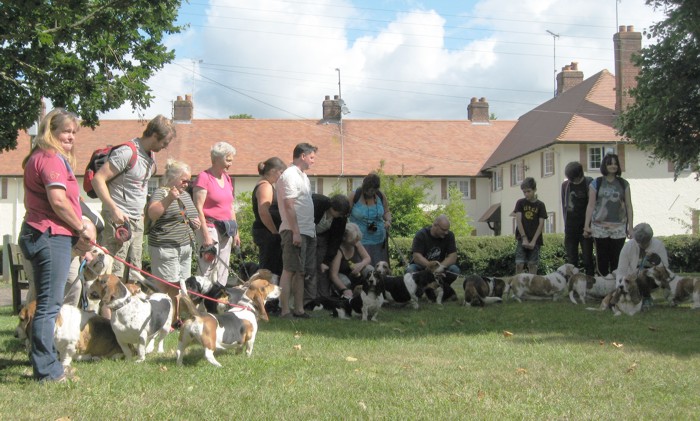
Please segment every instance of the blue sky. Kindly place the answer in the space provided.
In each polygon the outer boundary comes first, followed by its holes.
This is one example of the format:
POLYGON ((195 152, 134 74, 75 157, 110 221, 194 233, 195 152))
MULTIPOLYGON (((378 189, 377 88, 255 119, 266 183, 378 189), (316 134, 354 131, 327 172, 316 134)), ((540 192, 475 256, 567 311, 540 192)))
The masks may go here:
MULTIPOLYGON (((342 96, 351 111, 345 119, 465 119, 470 97, 487 97, 491 112, 501 119, 515 119, 553 96, 555 71, 575 60, 587 78, 602 70, 614 71, 612 37, 618 25, 634 25, 640 32, 664 16, 638 0, 588 0, 580 3, 567 0, 482 0, 478 1, 328 0, 194 0, 182 6, 178 23, 191 25, 181 33, 167 38, 167 45, 176 51, 176 60, 153 77, 150 83, 155 99, 150 109, 139 111, 145 119, 159 113, 171 115, 171 103, 178 96, 194 93, 195 119, 225 118, 233 114, 247 113, 257 118, 321 118, 323 95, 337 95, 340 72, 342 96)), ((128 106, 108 113, 104 118, 136 118, 128 106)))

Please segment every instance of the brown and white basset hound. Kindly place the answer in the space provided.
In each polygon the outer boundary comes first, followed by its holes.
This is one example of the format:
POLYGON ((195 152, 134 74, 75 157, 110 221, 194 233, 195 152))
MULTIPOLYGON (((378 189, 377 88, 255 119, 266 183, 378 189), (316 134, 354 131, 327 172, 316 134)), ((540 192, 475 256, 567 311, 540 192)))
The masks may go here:
POLYGON ((145 355, 153 350, 157 346, 157 353, 164 353, 163 342, 169 332, 174 312, 174 307, 171 299, 167 294, 159 293, 154 293, 147 297, 139 289, 132 284, 128 287, 117 275, 102 275, 91 287, 91 295, 98 294, 102 305, 111 311, 110 324, 126 358, 131 359, 133 355, 130 345, 136 346, 137 351, 136 362, 141 362, 145 360, 145 355))
POLYGON ((534 274, 524 273, 517 274, 510 278, 510 282, 507 286, 513 299, 519 302, 523 299, 536 300, 551 299, 555 301, 566 292, 569 278, 580 271, 572 265, 567 263, 561 266, 554 272, 543 276, 534 274))
POLYGON ((203 346, 206 360, 215 366, 222 367, 213 354, 216 350, 234 348, 240 353, 245 349, 246 356, 251 357, 258 327, 257 320, 258 316, 264 320, 269 320, 265 307, 265 300, 280 297, 280 287, 271 283, 267 280, 258 278, 247 282, 235 307, 221 314, 213 314, 199 311, 190 298, 185 295, 179 296, 183 307, 182 315, 184 322, 181 328, 178 346, 176 353, 178 365, 183 365, 184 350, 195 340, 203 346))
POLYGON ((569 297, 573 304, 577 304, 576 295, 584 305, 586 298, 601 300, 614 290, 616 286, 616 281, 614 272, 604 277, 602 276, 591 276, 584 273, 578 273, 573 275, 569 280, 568 286, 569 292, 569 297))
MULTIPOLYGON (((631 316, 641 311, 642 305, 642 296, 639 290, 638 281, 638 274, 634 273, 626 276, 621 280, 619 288, 618 286, 603 299, 599 308, 587 307, 587 310, 597 310, 604 311, 608 309, 612 310, 614 315, 618 316, 624 313, 631 316)), ((642 272, 640 276, 645 276, 642 272)))
POLYGON ((677 275, 672 272, 661 263, 649 269, 649 274, 658 284, 658 285, 666 290, 666 298, 673 307, 692 298, 692 309, 700 309, 700 277, 682 277, 677 275))
MULTIPOLYGON (((72 305, 64 304, 61 308, 56 320, 54 332, 54 342, 60 361, 64 367, 69 367, 74 359, 78 361, 94 361, 103 358, 117 358, 122 356, 122 351, 117 341, 109 320, 92 312, 82 310, 72 305)), ((25 340, 28 348, 31 334, 31 326, 36 308, 36 301, 33 300, 20 311, 19 322, 15 332, 15 337, 21 340, 25 340)))
POLYGON ((487 304, 502 302, 502 296, 505 289, 505 280, 498 278, 490 278, 474 274, 465 277, 463 283, 464 295, 463 306, 483 307, 487 304))

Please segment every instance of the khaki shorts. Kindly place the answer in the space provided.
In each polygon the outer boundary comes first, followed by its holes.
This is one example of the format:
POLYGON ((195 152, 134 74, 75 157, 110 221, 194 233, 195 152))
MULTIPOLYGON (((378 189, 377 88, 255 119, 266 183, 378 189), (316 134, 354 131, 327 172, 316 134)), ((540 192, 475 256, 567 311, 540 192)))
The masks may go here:
POLYGON ((283 270, 290 272, 298 272, 312 274, 315 272, 316 248, 316 238, 301 234, 302 242, 300 247, 293 245, 292 230, 285 230, 280 233, 282 246, 283 270))

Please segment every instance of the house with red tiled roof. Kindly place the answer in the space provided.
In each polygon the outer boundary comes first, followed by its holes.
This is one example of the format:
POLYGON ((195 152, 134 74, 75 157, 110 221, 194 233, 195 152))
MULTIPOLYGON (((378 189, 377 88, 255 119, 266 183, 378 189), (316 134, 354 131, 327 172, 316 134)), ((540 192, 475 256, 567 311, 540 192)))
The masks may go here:
MULTIPOLYGON (((228 141, 238 150, 230 172, 236 192, 251 191, 258 179, 257 164, 273 155, 291 163, 293 147, 300 142, 308 142, 318 147, 316 163, 308 173, 315 193, 352 192, 368 173, 381 167, 387 175, 416 175, 424 177, 433 183, 431 202, 440 204, 447 199, 448 186, 453 183, 461 189, 466 210, 473 219, 487 211, 490 182, 487 175, 481 172, 482 166, 515 125, 515 121, 488 121, 488 102, 474 98, 467 108, 467 119, 452 121, 428 120, 342 120, 342 114, 334 109, 340 101, 327 98, 322 102, 323 118, 314 120, 235 119, 209 120, 192 119, 194 105, 190 96, 175 101, 173 116, 176 126, 177 136, 167 149, 156 155, 162 168, 169 157, 189 163, 194 176, 210 166, 210 148, 215 142, 228 141)), ((22 132, 16 150, 0 154, 0 186, 2 193, 0 212, 11 217, 0 219, 0 230, 16 238, 24 214, 21 161, 29 151, 30 137, 22 132)), ((141 135, 148 121, 132 120, 102 120, 96 129, 81 128, 76 140, 77 174, 80 178, 93 150, 109 145, 116 145, 141 135)), ((491 232, 487 223, 476 223, 476 234, 487 235, 491 232)), ((94 210, 100 209, 99 200, 85 199, 94 210)), ((155 176, 148 187, 156 188, 160 180, 155 176)))
POLYGON ((630 27, 621 26, 614 38, 615 50, 616 76, 605 69, 585 80, 576 63, 565 66, 557 76, 557 96, 523 115, 485 163, 482 171, 489 174, 492 182, 489 209, 477 219, 488 223, 496 235, 515 233, 515 223, 512 213, 517 200, 523 196, 519 185, 526 176, 536 179, 538 198, 546 204, 549 216, 545 228, 545 232, 564 232, 560 191, 561 184, 565 179, 564 168, 571 161, 581 161, 586 175, 595 178, 601 176, 599 168, 604 155, 610 151, 618 154, 624 177, 630 184, 635 223, 648 222, 653 226, 656 236, 685 233, 687 226, 693 226, 697 231, 697 212, 693 212, 700 200, 695 175, 686 170, 674 181, 674 167, 668 162, 654 161, 649 155, 618 135, 614 126, 617 115, 632 100, 627 93, 636 83, 637 68, 631 63, 631 55, 641 50, 641 34, 630 27))

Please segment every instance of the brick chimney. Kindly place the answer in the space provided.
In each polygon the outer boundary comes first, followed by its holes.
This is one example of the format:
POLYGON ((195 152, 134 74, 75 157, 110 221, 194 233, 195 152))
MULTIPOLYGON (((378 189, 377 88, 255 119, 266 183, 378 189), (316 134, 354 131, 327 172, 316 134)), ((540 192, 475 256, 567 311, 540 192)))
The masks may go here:
POLYGON ((338 95, 335 95, 333 100, 331 100, 329 95, 326 95, 324 100, 322 104, 323 114, 323 120, 327 122, 338 122, 342 119, 341 106, 341 102, 338 95))
POLYGON ((614 44, 615 72, 616 86, 616 111, 620 112, 628 107, 633 102, 633 98, 629 94, 630 89, 636 87, 637 83, 636 77, 639 75, 639 68, 632 63, 632 56, 639 53, 641 49, 642 34, 639 32, 635 32, 633 26, 619 26, 619 32, 613 36, 614 44))
POLYGON ((482 97, 477 101, 477 97, 472 97, 469 105, 468 106, 468 119, 474 123, 489 123, 489 106, 486 98, 482 97))
POLYGON ((173 120, 181 122, 191 122, 193 117, 193 107, 192 96, 188 94, 189 95, 185 95, 185 99, 183 100, 182 96, 177 96, 177 100, 173 103, 173 120))
POLYGON ((565 65, 562 70, 557 76, 557 96, 570 89, 577 85, 583 81, 583 72, 578 69, 578 63, 572 61, 570 65, 565 65))

